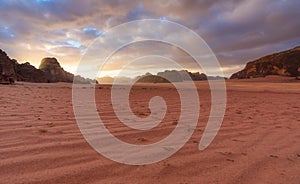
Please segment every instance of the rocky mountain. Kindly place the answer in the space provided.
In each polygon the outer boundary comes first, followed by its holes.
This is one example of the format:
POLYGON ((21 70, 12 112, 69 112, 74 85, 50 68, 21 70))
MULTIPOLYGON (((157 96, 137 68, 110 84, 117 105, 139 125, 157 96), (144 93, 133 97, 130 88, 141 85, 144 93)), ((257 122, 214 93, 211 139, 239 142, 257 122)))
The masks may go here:
POLYGON ((139 76, 135 79, 137 79, 137 83, 169 83, 171 82, 161 76, 157 75, 153 75, 150 73, 146 73, 145 75, 139 76))
POLYGON ((170 82, 179 82, 192 80, 193 81, 213 80, 217 80, 226 79, 228 78, 217 76, 207 76, 206 74, 198 72, 194 72, 194 73, 187 70, 179 70, 181 71, 173 70, 164 70, 166 71, 157 73, 158 76, 165 77, 170 77, 168 78, 172 81, 170 82))
POLYGON ((74 78, 77 83, 97 83, 96 80, 87 79, 80 76, 75 76, 70 73, 65 71, 60 65, 56 58, 44 58, 41 62, 38 70, 33 66, 28 63, 19 64, 16 60, 9 58, 5 52, 0 49, 0 83, 5 84, 10 84, 15 82, 13 81, 36 82, 42 83, 53 82, 67 82, 72 83, 74 78))
POLYGON ((5 84, 13 83, 17 78, 17 77, 14 66, 15 66, 16 61, 9 58, 5 52, 0 49, 0 83, 7 83, 5 84))
POLYGON ((158 72, 157 75, 162 77, 170 79, 171 82, 180 82, 192 80, 195 81, 207 80, 207 76, 203 73, 196 72, 194 73, 190 72, 186 70, 179 70, 181 71, 173 70, 166 70, 163 72, 158 72))
POLYGON ((203 73, 196 72, 194 73, 190 72, 187 70, 166 70, 162 72, 159 72, 156 74, 147 73, 143 75, 132 78, 121 76, 113 77, 107 76, 99 78, 97 78, 97 81, 102 84, 110 83, 116 82, 116 79, 118 79, 117 82, 120 83, 129 83, 133 81, 135 81, 138 83, 165 83, 176 82, 193 81, 214 80, 220 80, 227 79, 227 78, 216 76, 208 76, 203 73))
POLYGON ((207 76, 206 74, 198 72, 194 72, 194 73, 187 70, 179 70, 181 71, 173 70, 165 70, 167 71, 157 73, 158 76, 165 77, 169 77, 170 80, 171 78, 171 82, 175 82, 190 81, 190 80, 195 81, 212 80, 217 80, 226 79, 228 78, 217 76, 207 76))
MULTIPOLYGON (((198 81, 207 80, 208 78, 208 76, 206 74, 197 72, 193 73, 188 71, 185 72, 188 72, 189 75, 193 81, 198 81)), ((213 80, 213 76, 211 79, 213 80)), ((190 79, 186 79, 184 80, 188 80, 190 79)))
POLYGON ((266 56, 251 62, 247 63, 244 69, 238 72, 233 74, 230 78, 231 79, 243 79, 247 78, 264 77, 268 75, 276 75, 283 76, 296 77, 300 76, 300 46, 292 49, 277 53, 266 56))
POLYGON ((39 68, 44 73, 46 77, 48 82, 73 82, 74 75, 70 73, 65 71, 60 65, 56 58, 43 58, 41 62, 39 68))
POLYGON ((17 76, 17 81, 31 82, 44 83, 48 82, 48 81, 44 72, 40 70, 35 68, 34 66, 30 65, 31 64, 27 62, 22 64, 18 64, 16 61, 15 65, 15 69, 17 76))
POLYGON ((74 74, 68 72, 63 69, 60 65, 56 58, 52 58, 48 57, 43 59, 42 60, 40 64, 39 69, 40 70, 44 73, 47 80, 47 82, 53 83, 56 82, 65 82, 72 83, 73 81, 77 83, 97 83, 97 81, 95 80, 90 79, 81 77, 82 76, 74 76, 74 74))
POLYGON ((166 70, 163 72, 158 72, 157 75, 158 76, 161 78, 166 78, 170 80, 170 82, 180 82, 184 81, 184 76, 185 78, 184 74, 187 74, 183 72, 185 71, 170 70, 166 70))
POLYGON ((206 74, 197 72, 194 73, 187 70, 166 70, 163 72, 158 72, 157 75, 153 75, 149 73, 146 74, 142 76, 138 76, 137 78, 139 78, 137 82, 141 82, 158 83, 174 82, 178 82, 191 81, 189 80, 195 81, 212 80, 216 80, 225 79, 227 78, 216 76, 207 76, 206 74), (168 80, 164 79, 167 78, 168 78, 168 80))

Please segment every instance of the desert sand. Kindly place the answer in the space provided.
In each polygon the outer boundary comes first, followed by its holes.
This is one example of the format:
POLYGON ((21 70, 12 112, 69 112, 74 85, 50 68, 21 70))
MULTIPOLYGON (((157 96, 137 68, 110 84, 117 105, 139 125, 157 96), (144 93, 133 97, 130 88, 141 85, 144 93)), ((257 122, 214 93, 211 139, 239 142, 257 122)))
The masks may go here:
MULTIPOLYGON (((0 183, 124 183, 250 183, 287 183, 296 184, 300 183, 300 82, 289 78, 270 77, 262 79, 234 80, 226 80, 227 90, 227 109, 221 129, 211 145, 203 151, 198 151, 198 144, 208 119, 210 108, 210 92, 207 82, 196 82, 201 102, 201 115, 196 129, 192 137, 182 149, 168 159, 150 165, 132 166, 117 163, 104 157, 91 148, 82 135, 76 123, 72 106, 72 85, 65 83, 46 84, 18 83, 14 85, 0 85, 0 108, 0 183)), ((178 94, 171 84, 139 84, 132 90, 131 106, 137 116, 146 116, 149 112, 147 107, 150 96, 160 95, 166 99, 168 107, 168 111, 162 123, 150 131, 139 131, 128 128, 117 119, 112 109, 110 98, 111 85, 99 85, 96 89, 96 99, 99 113, 108 128, 115 136, 124 141, 135 144, 149 144, 162 139, 171 133, 175 126, 180 113, 178 94)))

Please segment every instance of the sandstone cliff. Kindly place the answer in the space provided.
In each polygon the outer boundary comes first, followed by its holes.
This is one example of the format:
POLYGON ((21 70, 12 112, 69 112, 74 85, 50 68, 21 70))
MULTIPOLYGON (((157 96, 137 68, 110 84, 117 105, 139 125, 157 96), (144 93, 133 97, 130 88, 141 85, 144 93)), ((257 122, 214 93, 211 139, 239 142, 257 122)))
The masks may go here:
POLYGON ((96 80, 87 79, 80 76, 75 76, 70 73, 65 71, 60 65, 56 58, 44 58, 41 62, 39 69, 36 68, 28 63, 19 64, 16 60, 9 58, 5 52, 0 49, 0 83, 5 84, 10 84, 16 82, 14 81, 35 82, 43 83, 50 82, 67 82, 72 83, 74 78, 77 83, 97 83, 96 80))
POLYGON ((26 62, 27 63, 20 64, 16 63, 15 68, 15 69, 17 76, 17 81, 31 82, 44 83, 48 82, 48 81, 44 72, 40 70, 35 68, 34 66, 30 65, 30 63, 26 62))
POLYGON ((234 79, 236 78, 241 79, 257 77, 264 77, 268 75, 276 75, 283 76, 296 77, 300 76, 300 47, 296 47, 296 48, 266 56, 254 61, 252 61, 246 64, 246 67, 242 70, 238 72, 233 74, 230 78, 230 79, 234 79))
POLYGON ((81 77, 82 76, 74 76, 74 74, 68 72, 63 69, 60 65, 56 58, 50 58, 49 57, 42 59, 42 60, 40 64, 39 69, 45 73, 46 78, 48 82, 65 82, 72 83, 73 81, 77 83, 97 83, 97 81, 95 80, 90 79, 81 77))
POLYGON ((44 72, 49 83, 50 82, 73 82, 73 79, 74 75, 70 73, 65 71, 60 65, 56 58, 43 58, 41 62, 39 68, 40 70, 44 72))
POLYGON ((5 52, 0 49, 0 83, 7 84, 13 83, 17 78, 17 76, 14 68, 15 64, 16 61, 9 58, 5 52))

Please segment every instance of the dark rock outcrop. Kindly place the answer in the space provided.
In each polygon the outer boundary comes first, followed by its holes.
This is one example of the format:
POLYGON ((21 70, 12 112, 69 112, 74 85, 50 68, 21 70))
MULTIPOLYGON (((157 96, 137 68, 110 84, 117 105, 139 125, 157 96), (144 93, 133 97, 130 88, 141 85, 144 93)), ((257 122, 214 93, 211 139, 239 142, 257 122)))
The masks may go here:
POLYGON ((207 74, 196 72, 197 73, 188 72, 188 73, 193 81, 198 81, 207 80, 208 79, 206 75, 207 74))
POLYGON ((51 58, 47 57, 47 58, 42 59, 39 69, 44 72, 47 80, 47 82, 53 83, 51 82, 65 82, 72 83, 73 81, 73 80, 77 83, 97 83, 97 81, 81 77, 82 76, 74 76, 74 74, 68 72, 63 69, 60 65, 56 58, 51 58))
POLYGON ((31 82, 44 83, 48 82, 48 81, 44 72, 40 70, 35 68, 34 66, 30 65, 30 63, 26 62, 27 63, 19 64, 17 63, 15 66, 15 70, 17 74, 17 79, 18 81, 31 82))
POLYGON ((17 76, 15 70, 15 65, 16 61, 9 58, 5 52, 0 49, 0 83, 5 84, 9 84, 14 83, 14 82, 17 78, 17 76))
POLYGON ((159 83, 174 82, 194 81, 214 80, 221 80, 226 79, 228 78, 217 76, 207 76, 206 74, 198 72, 193 73, 188 71, 189 70, 181 70, 179 71, 175 70, 166 70, 163 72, 158 72, 157 75, 153 75, 149 73, 146 74, 142 76, 137 77, 140 78, 137 82, 159 83))
POLYGON ((268 75, 277 75, 281 76, 298 77, 300 76, 300 47, 296 47, 296 48, 266 56, 254 61, 247 63, 245 68, 242 70, 238 72, 233 74, 230 78, 231 79, 243 79, 247 78, 264 77, 268 75))
POLYGON ((203 73, 196 72, 194 73, 190 72, 187 70, 179 70, 181 71, 173 70, 167 70, 163 72, 160 72, 156 75, 163 77, 167 77, 169 78, 171 82, 179 82, 192 80, 193 81, 198 81, 207 80, 207 76, 203 73))
POLYGON ((73 82, 74 75, 70 73, 65 71, 60 65, 56 58, 43 58, 41 62, 39 68, 40 70, 44 72, 49 83, 50 82, 73 82))
POLYGON ((5 84, 10 84, 16 82, 14 81, 33 82, 45 83, 48 82, 67 82, 72 83, 74 78, 75 78, 76 83, 97 83, 96 80, 87 79, 80 76, 75 76, 70 73, 65 71, 60 65, 56 58, 44 58, 41 63, 39 69, 37 69, 33 66, 28 63, 19 64, 16 60, 9 58, 5 52, 0 49, 0 83, 5 84))
POLYGON ((157 75, 153 75, 149 73, 146 73, 146 74, 142 76, 138 76, 137 79, 137 83, 170 83, 170 81, 162 77, 157 75))
POLYGON ((184 75, 187 75, 187 73, 184 73, 185 71, 169 70, 167 70, 163 72, 158 72, 157 75, 158 76, 162 78, 170 79, 168 80, 171 82, 182 82, 184 79, 184 75))

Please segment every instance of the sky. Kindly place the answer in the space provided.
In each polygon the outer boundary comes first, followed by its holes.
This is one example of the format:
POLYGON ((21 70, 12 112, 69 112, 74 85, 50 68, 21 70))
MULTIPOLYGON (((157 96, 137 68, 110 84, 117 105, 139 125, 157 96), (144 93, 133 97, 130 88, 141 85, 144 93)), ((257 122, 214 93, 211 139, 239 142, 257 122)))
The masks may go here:
MULTIPOLYGON (((300 45, 300 10, 300 0, 294 0, 198 0, 156 0, 150 1, 115 0, 0 0, 0 49, 4 50, 12 58, 17 59, 19 63, 29 62, 37 68, 44 57, 56 57, 65 70, 74 73, 81 58, 95 39, 102 36, 115 26, 134 20, 153 19, 172 21, 187 27, 197 33, 210 47, 220 62, 221 68, 225 76, 229 76, 233 73, 243 68, 247 62, 268 54, 289 49, 300 45)), ((193 64, 193 59, 186 53, 179 49, 163 43, 146 42, 133 44, 123 48, 112 57, 111 64, 103 68, 102 75, 116 75, 121 69, 122 62, 149 54, 161 55, 161 58, 172 58, 179 61, 186 69, 193 71, 199 71, 193 64)), ((153 57, 137 63, 131 75, 139 75, 147 71, 154 72, 158 70, 173 69, 159 61, 159 57, 153 57)), ((184 39, 180 36, 164 30, 163 36, 175 35, 174 39, 184 39)), ((113 44, 119 38, 114 38, 108 44, 113 44)))

